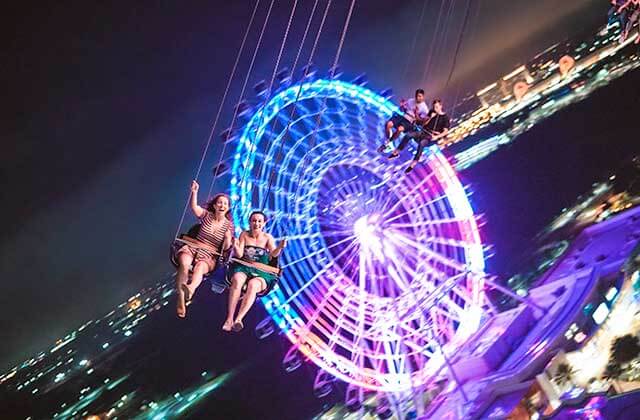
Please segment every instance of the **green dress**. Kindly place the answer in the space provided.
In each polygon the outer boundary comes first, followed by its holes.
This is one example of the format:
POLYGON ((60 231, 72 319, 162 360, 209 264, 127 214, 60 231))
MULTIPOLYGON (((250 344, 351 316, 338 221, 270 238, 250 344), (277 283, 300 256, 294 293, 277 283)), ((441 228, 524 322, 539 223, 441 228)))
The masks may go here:
MULTIPOLYGON (((231 268, 231 276, 229 276, 228 281, 230 284, 231 277, 237 272, 245 273, 248 280, 254 278, 259 277, 264 279, 268 287, 257 295, 259 296, 263 296, 270 292, 277 282, 277 276, 273 274, 264 271, 257 268, 247 266, 236 263, 231 268)), ((270 260, 270 252, 264 248, 252 245, 245 245, 242 260, 249 262, 258 262, 264 264, 269 264, 270 260)))

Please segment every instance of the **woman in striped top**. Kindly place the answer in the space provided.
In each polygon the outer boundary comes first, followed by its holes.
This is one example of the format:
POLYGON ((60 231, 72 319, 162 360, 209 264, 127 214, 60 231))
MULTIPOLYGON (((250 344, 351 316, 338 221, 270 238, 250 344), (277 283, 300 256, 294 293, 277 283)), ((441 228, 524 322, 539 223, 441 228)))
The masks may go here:
MULTIPOLYGON (((198 205, 197 198, 199 184, 194 180, 191 187, 191 196, 190 203, 193 214, 201 220, 201 227, 196 239, 211 248, 216 249, 218 253, 231 247, 233 235, 233 224, 230 211, 230 201, 228 196, 224 194, 218 194, 211 199, 204 208, 198 205)), ((184 245, 177 253, 178 266, 176 278, 177 296, 177 315, 183 319, 186 315, 186 305, 191 299, 201 282, 204 275, 214 270, 217 262, 217 257, 213 252, 200 248, 184 245), (189 270, 193 264, 191 282, 187 283, 189 270)))

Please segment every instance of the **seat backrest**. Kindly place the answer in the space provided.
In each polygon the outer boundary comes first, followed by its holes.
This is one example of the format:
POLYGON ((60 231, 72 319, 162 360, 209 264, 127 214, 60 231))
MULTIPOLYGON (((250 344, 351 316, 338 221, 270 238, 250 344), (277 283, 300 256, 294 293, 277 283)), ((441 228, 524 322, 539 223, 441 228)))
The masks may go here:
POLYGON ((279 257, 271 257, 268 264, 269 265, 273 267, 279 267, 279 257))
MULTIPOLYGON (((170 260, 172 264, 176 267, 178 267, 177 253, 185 244, 174 241, 170 247, 170 260)), ((190 228, 187 233, 180 234, 178 238, 190 237, 188 238, 196 239, 201 227, 201 223, 197 223, 190 228)))
POLYGON ((199 233, 201 228, 201 224, 199 223, 197 223, 190 228, 186 234, 184 234, 184 235, 195 239, 199 233))

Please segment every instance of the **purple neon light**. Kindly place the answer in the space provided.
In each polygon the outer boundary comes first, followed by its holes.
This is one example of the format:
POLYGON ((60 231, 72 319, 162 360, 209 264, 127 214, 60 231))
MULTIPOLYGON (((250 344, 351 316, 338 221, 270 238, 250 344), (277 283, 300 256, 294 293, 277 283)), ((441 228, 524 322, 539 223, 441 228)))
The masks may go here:
POLYGON ((441 363, 440 346, 452 345, 464 330, 466 335, 477 328, 480 312, 476 310, 484 303, 483 286, 476 274, 484 270, 482 246, 474 214, 455 172, 437 147, 429 150, 423 164, 406 177, 402 172, 405 162, 390 161, 375 151, 384 123, 397 108, 387 100, 368 89, 340 81, 318 80, 289 88, 279 93, 249 121, 238 140, 232 168, 232 198, 239 203, 234 214, 235 220, 246 220, 247 214, 265 200, 275 236, 287 236, 290 244, 282 258, 285 273, 278 289, 262 300, 269 314, 301 353, 335 377, 372 390, 401 391, 426 383, 434 364, 441 363), (284 129, 298 89, 302 90, 294 119, 287 134, 284 129), (318 132, 313 132, 323 98, 327 105, 318 132), (274 173, 271 191, 267 196, 267 186, 274 173), (276 160, 280 146, 284 154, 276 160))

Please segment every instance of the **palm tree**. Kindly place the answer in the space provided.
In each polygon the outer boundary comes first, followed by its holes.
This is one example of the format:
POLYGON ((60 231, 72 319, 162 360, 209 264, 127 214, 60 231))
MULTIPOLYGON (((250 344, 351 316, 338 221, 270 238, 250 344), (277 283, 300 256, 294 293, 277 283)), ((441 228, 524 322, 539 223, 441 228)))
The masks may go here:
POLYGON ((634 335, 629 334, 615 339, 611 346, 611 355, 614 362, 619 365, 630 362, 631 361, 640 355, 640 345, 638 337, 634 335))
POLYGON ((612 358, 607 365, 605 370, 602 376, 602 379, 608 381, 612 382, 614 385, 618 385, 617 381, 620 377, 622 375, 623 371, 620 365, 615 362, 612 358))
POLYGON ((619 365, 612 361, 610 361, 607 365, 602 377, 602 379, 607 380, 614 380, 618 378, 619 378, 622 373, 622 369, 619 365))
POLYGON ((575 371, 572 366, 566 363, 563 363, 559 365, 553 378, 553 380, 557 385, 561 386, 572 380, 574 375, 575 375, 575 371))

